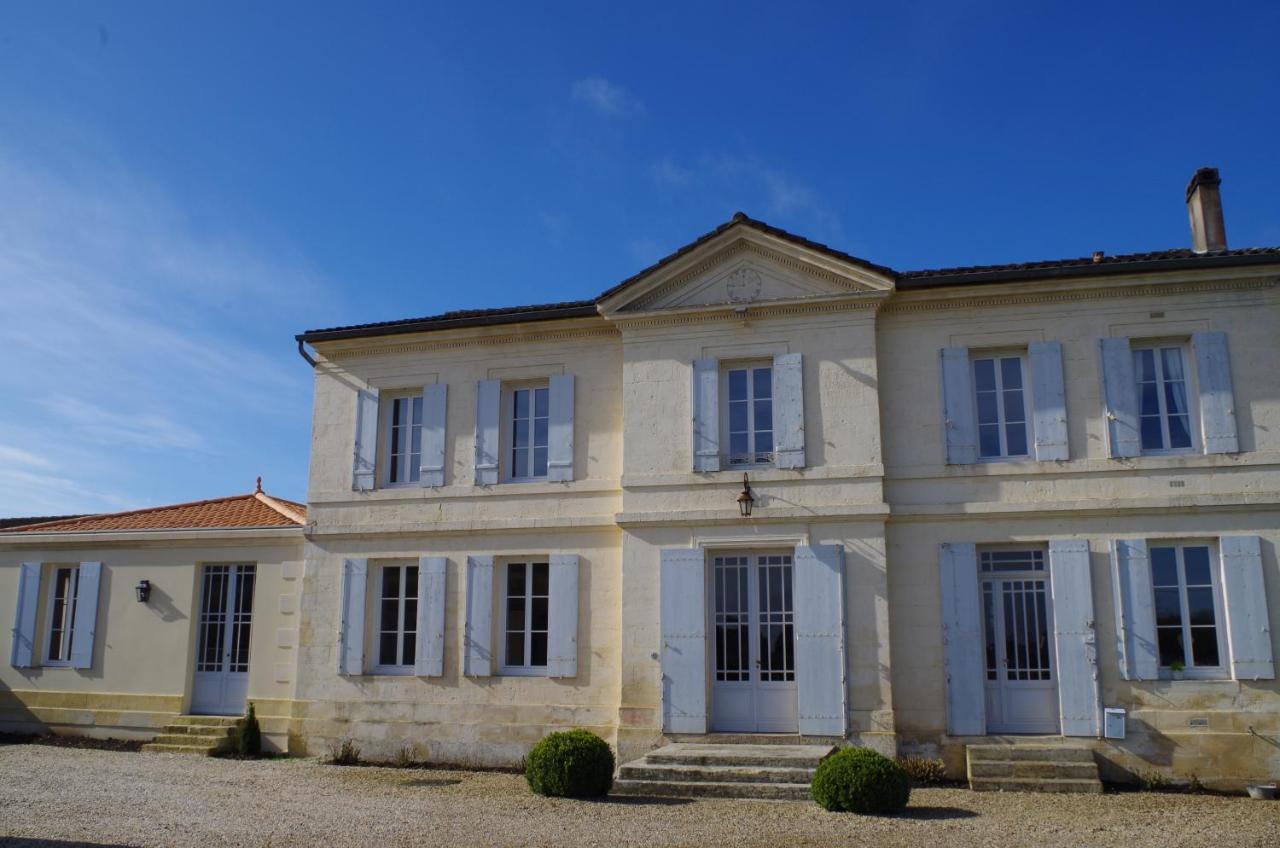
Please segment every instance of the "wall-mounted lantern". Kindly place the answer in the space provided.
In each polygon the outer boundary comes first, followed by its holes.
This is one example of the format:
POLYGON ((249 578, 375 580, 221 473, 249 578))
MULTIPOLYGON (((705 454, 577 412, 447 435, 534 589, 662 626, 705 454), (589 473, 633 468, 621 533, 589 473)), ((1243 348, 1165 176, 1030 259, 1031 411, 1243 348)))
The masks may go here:
POLYGON ((137 601, 144 604, 148 602, 149 597, 151 590, 151 586, 150 581, 146 579, 141 579, 135 587, 137 601))
POLYGON ((737 503, 742 517, 750 517, 752 513, 755 500, 749 482, 747 473, 744 472, 743 481, 743 489, 737 498, 737 503))

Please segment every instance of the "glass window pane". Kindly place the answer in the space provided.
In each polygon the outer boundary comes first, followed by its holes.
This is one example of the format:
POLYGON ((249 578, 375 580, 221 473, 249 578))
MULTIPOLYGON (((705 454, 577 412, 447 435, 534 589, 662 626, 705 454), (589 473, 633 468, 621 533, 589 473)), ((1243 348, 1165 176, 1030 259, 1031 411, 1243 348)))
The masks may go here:
POLYGON ((1167 382, 1165 386, 1166 409, 1169 415, 1186 415, 1188 411, 1185 390, 1185 382, 1167 382))
POLYGON ((1206 586, 1212 584, 1209 551, 1207 547, 1196 546, 1183 548, 1186 584, 1190 586, 1206 586))
POLYGON ((1152 547, 1149 553, 1151 562, 1153 583, 1154 586, 1178 586, 1178 581, 1175 549, 1170 547, 1152 547))
POLYGON ((1010 391, 1006 390, 1003 394, 1004 411, 1006 421, 1017 422, 1022 422, 1026 421, 1024 398, 1022 391, 1010 391))
POLYGON ((530 638, 530 665, 536 667, 544 667, 547 665, 548 643, 548 635, 545 633, 533 633, 530 638))
POLYGON ((534 631, 546 631, 548 628, 548 606, 549 600, 545 597, 535 597, 531 601, 530 629, 534 631))
POLYGON ((1012 423, 1007 426, 1006 431, 1007 456, 1022 456, 1027 455, 1028 449, 1025 423, 1012 423))
POLYGON ((1181 624, 1182 618, 1180 594, 1178 588, 1164 588, 1155 590, 1156 621, 1158 626, 1175 626, 1181 624))
POLYGON ((535 448, 533 456, 534 460, 532 476, 537 477, 545 477, 548 472, 548 452, 546 447, 535 448))
POLYGON ((999 424, 983 425, 979 428, 980 446, 980 454, 984 457, 991 457, 1000 456, 999 429, 999 424))
POLYGON ((1184 378, 1183 373, 1183 365, 1181 349, 1177 348, 1164 348, 1161 352, 1164 369, 1164 376, 1165 380, 1181 380, 1184 378))
POLYGON ((402 650, 401 665, 413 665, 416 660, 416 632, 405 632, 402 638, 402 650))
POLYGON ((772 407, 771 400, 755 400, 754 428, 757 430, 772 430, 772 407))
POLYGON ((507 603, 506 629, 510 631, 517 630, 523 630, 525 627, 525 602, 523 598, 513 597, 509 597, 507 603))
POLYGON ((1139 382, 1143 382, 1152 381, 1156 379, 1153 350, 1136 350, 1134 354, 1135 371, 1139 382))
POLYGON ((1158 385, 1152 381, 1145 383, 1141 383, 1139 387, 1140 397, 1140 414, 1146 416, 1159 416, 1159 410, 1158 385))
POLYGON ((767 367, 753 369, 753 393, 755 398, 771 398, 771 368, 767 367))
POLYGON ((730 439, 730 453, 737 456, 745 455, 749 452, 748 443, 748 435, 743 431, 742 433, 732 433, 730 439))
POLYGON ((974 361, 975 386, 978 391, 993 391, 996 389, 994 360, 988 359, 979 359, 974 361))
POLYGON ((513 563, 508 565, 508 589, 507 593, 509 597, 523 597, 525 594, 525 565, 522 563, 513 563))
POLYGON ((1189 418, 1186 415, 1170 417, 1169 422, 1170 448, 1185 448, 1191 446, 1191 438, 1189 422, 1189 418))
POLYGON ((729 404, 729 427, 731 432, 742 432, 747 430, 748 424, 748 403, 744 401, 742 402, 733 402, 729 404))
POLYGON ((544 596, 549 594, 549 565, 546 563, 536 563, 531 566, 532 572, 532 593, 535 595, 540 595, 544 596))
POLYGON ((757 453, 771 453, 773 450, 773 440, 771 431, 761 432, 756 434, 756 442, 755 449, 757 453))
POLYGON ((1181 627, 1172 627, 1170 628, 1158 628, 1158 646, 1161 666, 1168 667, 1175 663, 1185 663, 1185 653, 1183 647, 1183 636, 1181 627))
POLYGON ((729 400, 746 400, 747 396, 747 372, 744 370, 730 370, 728 373, 729 395, 729 400))
POLYGON ((396 665, 396 650, 398 635, 396 632, 385 632, 380 634, 379 657, 378 663, 381 665, 396 665))
POLYGON ((1191 633, 1193 665, 1199 667, 1212 667, 1220 665, 1216 628, 1210 627, 1192 627, 1191 633))
POLYGON ((537 447, 546 447, 548 444, 548 437, 549 419, 545 418, 539 418, 535 420, 534 429, 534 439, 533 444, 537 447))
POLYGON ((409 566, 405 568, 405 587, 404 594, 406 598, 416 599, 418 591, 418 566, 409 566))
POLYGON ((517 448, 524 448, 529 446, 529 438, 530 422, 527 420, 516 420, 513 425, 513 445, 517 448))
POLYGON ((1212 589, 1207 587, 1189 588, 1187 592, 1188 615, 1190 624, 1194 626, 1199 625, 1212 625, 1216 624, 1213 594, 1212 589))
POLYGON ((547 417, 549 405, 549 388, 540 388, 535 391, 534 413, 536 417, 547 417))
POLYGON ((412 408, 413 412, 412 419, 412 423, 416 426, 421 426, 423 419, 423 399, 420 395, 412 399, 412 408))
POLYGON ((1145 416, 1140 419, 1141 435, 1141 445, 1143 450, 1160 450, 1164 448, 1164 439, 1160 416, 1145 416))
POLYGON ((516 477, 525 477, 529 475, 529 450, 526 448, 518 448, 513 453, 513 464, 512 475, 516 477))
POLYGON ((524 666, 524 632, 509 632, 506 637, 506 664, 512 666, 524 666))
POLYGON ((1001 359, 1001 376, 1004 389, 1018 389, 1022 387, 1021 359, 1014 357, 1010 357, 1001 359))
POLYGON ((405 399, 395 399, 392 403, 392 425, 393 429, 401 426, 404 421, 405 399))
POLYGON ((977 403, 978 418, 980 423, 996 423, 998 420, 998 412, 997 395, 993 392, 983 392, 976 395, 977 403))
POLYGON ((393 598, 386 599, 381 602, 380 619, 380 630, 393 630, 398 627, 399 601, 393 598))
POLYGON ((382 597, 387 598, 395 598, 399 596, 399 584, 400 572, 399 568, 391 567, 382 568, 382 597))

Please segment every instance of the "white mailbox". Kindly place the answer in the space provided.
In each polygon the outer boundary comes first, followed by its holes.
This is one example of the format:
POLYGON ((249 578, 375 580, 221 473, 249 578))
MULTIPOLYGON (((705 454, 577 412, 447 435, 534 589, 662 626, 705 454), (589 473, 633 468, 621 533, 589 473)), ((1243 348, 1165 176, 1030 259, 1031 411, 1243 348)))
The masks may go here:
POLYGON ((1108 739, 1124 739, 1126 732, 1126 710, 1122 708, 1104 708, 1104 737, 1108 739))

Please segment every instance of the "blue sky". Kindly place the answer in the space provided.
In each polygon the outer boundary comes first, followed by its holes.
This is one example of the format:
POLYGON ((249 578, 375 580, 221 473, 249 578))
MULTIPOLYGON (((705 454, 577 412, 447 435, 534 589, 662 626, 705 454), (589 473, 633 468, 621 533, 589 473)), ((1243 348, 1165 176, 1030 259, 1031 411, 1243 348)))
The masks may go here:
POLYGON ((273 494, 305 498, 312 383, 291 339, 299 330, 481 307, 590 297, 742 210, 754 216, 899 270, 1180 247, 1190 243, 1182 192, 1196 166, 1220 166, 1230 244, 1280 244, 1280 3, 631 4, 304 4, 131 2, 112 4, 9 3, 0 8, 0 402, 0 515, 114 510, 249 491, 259 473, 273 494))

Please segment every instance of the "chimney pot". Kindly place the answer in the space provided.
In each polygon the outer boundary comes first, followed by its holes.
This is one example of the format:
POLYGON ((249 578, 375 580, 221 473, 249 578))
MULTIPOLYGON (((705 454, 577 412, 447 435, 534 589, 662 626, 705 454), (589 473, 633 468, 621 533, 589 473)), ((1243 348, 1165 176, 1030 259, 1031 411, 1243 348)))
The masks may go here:
POLYGON ((1221 179, 1217 168, 1205 167, 1196 171, 1186 189, 1186 199, 1192 235, 1192 249, 1198 254, 1227 250, 1224 219, 1220 193, 1221 179))

